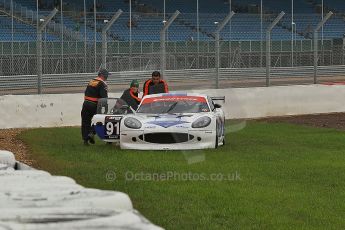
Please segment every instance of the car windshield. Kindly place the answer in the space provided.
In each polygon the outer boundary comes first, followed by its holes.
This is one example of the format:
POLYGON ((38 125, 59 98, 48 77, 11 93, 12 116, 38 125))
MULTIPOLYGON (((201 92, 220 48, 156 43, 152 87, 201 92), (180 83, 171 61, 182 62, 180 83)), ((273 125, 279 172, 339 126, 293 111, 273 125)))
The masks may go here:
POLYGON ((137 111, 137 113, 159 114, 170 113, 194 113, 209 112, 210 110, 206 100, 204 97, 194 96, 161 96, 159 97, 155 97, 145 98, 142 102, 140 106, 137 111))

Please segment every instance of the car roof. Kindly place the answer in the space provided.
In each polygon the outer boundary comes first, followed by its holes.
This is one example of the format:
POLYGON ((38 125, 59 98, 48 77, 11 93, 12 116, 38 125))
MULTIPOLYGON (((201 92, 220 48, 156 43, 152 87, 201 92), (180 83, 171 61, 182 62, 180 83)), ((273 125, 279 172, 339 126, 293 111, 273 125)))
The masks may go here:
POLYGON ((207 99, 207 95, 196 93, 179 92, 170 92, 168 93, 154 94, 150 95, 146 95, 143 99, 148 98, 152 98, 166 96, 184 96, 188 97, 189 96, 193 96, 202 97, 207 99))

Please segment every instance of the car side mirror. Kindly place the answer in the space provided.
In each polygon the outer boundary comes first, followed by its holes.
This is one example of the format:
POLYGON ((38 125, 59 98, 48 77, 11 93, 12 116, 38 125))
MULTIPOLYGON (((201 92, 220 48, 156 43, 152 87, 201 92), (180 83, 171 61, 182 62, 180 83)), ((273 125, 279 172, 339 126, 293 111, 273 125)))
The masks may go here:
POLYGON ((214 108, 217 109, 222 108, 222 106, 218 104, 214 104, 214 108))

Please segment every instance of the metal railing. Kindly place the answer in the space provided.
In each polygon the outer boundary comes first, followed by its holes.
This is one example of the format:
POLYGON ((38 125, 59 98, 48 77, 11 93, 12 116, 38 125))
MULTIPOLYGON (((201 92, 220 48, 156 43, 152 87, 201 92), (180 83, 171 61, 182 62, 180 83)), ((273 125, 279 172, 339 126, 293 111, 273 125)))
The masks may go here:
MULTIPOLYGON (((265 69, 261 68, 220 68, 219 73, 219 80, 224 83, 229 82, 236 84, 237 82, 243 86, 251 87, 250 80, 258 80, 262 83, 258 86, 265 86, 266 74, 265 69)), ((83 87, 91 78, 95 77, 95 73, 85 73, 83 74, 54 74, 44 75, 42 79, 42 87, 48 92, 52 88, 75 87, 68 91, 82 92, 79 87, 83 87)), ((208 82, 212 81, 216 73, 215 69, 186 69, 182 70, 167 70, 166 75, 171 82, 182 83, 181 87, 176 87, 175 90, 184 89, 183 82, 193 81, 196 86, 201 84, 204 88, 211 88, 214 86, 207 83, 203 84, 203 81, 208 82)), ((288 84, 300 83, 302 79, 307 83, 313 84, 313 65, 306 67, 275 67, 271 69, 271 80, 276 80, 283 81, 288 84)), ((15 92, 16 90, 33 89, 37 89, 37 75, 19 75, 17 76, 0 76, 0 94, 7 92, 15 92), (14 77, 17 81, 12 81, 14 77)), ((131 80, 136 79, 143 82, 149 77, 153 70, 137 71, 117 72, 113 73, 112 77, 107 80, 110 85, 127 85, 131 80)), ((337 66, 325 66, 319 67, 318 75, 320 79, 325 79, 324 82, 329 82, 331 78, 338 79, 345 79, 345 65, 337 66)))

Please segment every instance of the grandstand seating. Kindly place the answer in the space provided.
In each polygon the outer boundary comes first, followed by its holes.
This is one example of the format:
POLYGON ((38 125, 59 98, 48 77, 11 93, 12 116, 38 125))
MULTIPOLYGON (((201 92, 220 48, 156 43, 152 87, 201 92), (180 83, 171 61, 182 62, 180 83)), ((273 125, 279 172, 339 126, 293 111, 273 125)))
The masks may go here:
MULTIPOLYGON (((180 10, 181 14, 168 30, 168 39, 174 41, 181 41, 201 39, 205 41, 214 39, 213 34, 216 27, 215 22, 220 22, 229 11, 229 4, 227 0, 199 0, 200 26, 199 37, 196 31, 196 1, 176 0, 166 0, 166 9, 167 17, 176 10, 180 10)), ((135 24, 132 27, 132 41, 159 41, 159 32, 163 25, 163 0, 132 0, 133 12, 132 17, 135 24), (144 4, 147 8, 144 14, 140 9, 144 4)), ((233 10, 241 11, 232 18, 231 25, 226 26, 221 34, 221 38, 225 40, 259 40, 266 35, 261 33, 260 15, 247 13, 249 6, 259 9, 260 0, 232 0, 233 10)), ((316 7, 322 0, 294 0, 294 21, 297 33, 293 37, 297 39, 311 38, 311 31, 321 19, 316 7)), ((291 0, 263 0, 265 13, 271 13, 271 17, 265 17, 263 24, 264 31, 278 12, 283 11, 287 13, 272 33, 272 38, 276 40, 291 40, 292 21, 291 16, 291 0)), ((116 1, 110 0, 97 0, 97 40, 101 42, 101 29, 104 24, 103 19, 109 19, 119 9, 128 12, 129 2, 125 0, 116 1)), ((94 39, 93 10, 93 0, 86 0, 87 11, 89 12, 87 26, 85 31, 83 18, 66 13, 63 18, 65 26, 71 30, 77 30, 83 36, 84 32, 90 42, 94 39)), ((128 25, 129 17, 125 12, 108 32, 108 40, 118 40, 127 41, 131 38, 128 25)), ((324 27, 324 38, 342 38, 345 31, 345 19, 339 14, 332 17, 324 27)), ((15 35, 13 39, 17 41, 36 41, 36 30, 34 26, 14 20, 15 35)), ((10 17, 3 15, 0 19, 0 41, 12 40, 10 17)), ((82 13, 84 0, 63 0, 65 10, 72 10, 77 15, 82 13)), ((334 9, 341 12, 345 12, 345 0, 326 0, 327 9, 334 9)), ((36 0, 13 0, 16 4, 36 11, 36 0)), ((42 0, 40 5, 44 8, 40 11, 48 11, 54 7, 55 0, 42 0)), ((47 40, 57 41, 61 38, 55 34, 47 33, 47 40)))
MULTIPOLYGON (((208 1, 199 0, 199 13, 225 13, 229 12, 229 1, 220 0, 208 1)), ((175 0, 173 1, 166 0, 166 12, 173 12, 177 9, 184 13, 196 13, 196 1, 175 0)), ((265 11, 270 12, 274 12, 283 11, 289 13, 291 12, 291 0, 279 0, 281 1, 273 0, 263 0, 263 6, 265 11)), ((309 3, 305 0, 294 0, 294 11, 297 13, 315 13, 315 10, 313 4, 309 3)), ((259 7, 261 0, 232 0, 233 8, 234 10, 239 7, 243 7, 240 9, 244 10, 246 6, 253 5, 259 7)), ((163 0, 140 0, 140 2, 151 6, 163 12, 163 0)), ((341 0, 332 0, 335 1, 343 1, 341 0)))
MULTIPOLYGON (((237 14, 232 18, 231 25, 227 25, 223 30, 221 34, 222 39, 227 40, 260 40, 261 38, 265 39, 265 31, 269 24, 268 20, 263 22, 263 33, 261 36, 261 26, 260 19, 259 15, 253 14, 237 14)), ((209 31, 215 31, 216 27, 215 22, 220 22, 224 18, 225 14, 210 14, 200 19, 200 26, 202 30, 209 31)), ((276 27, 273 31, 272 38, 278 40, 289 40, 291 37, 291 33, 287 30, 280 27, 276 27)), ((296 39, 303 39, 303 37, 297 34, 296 39)), ((192 17, 192 15, 189 16, 192 17)))
MULTIPOLYGON (((128 9, 129 4, 122 0, 120 1, 106 0, 98 1, 100 0, 96 1, 97 9, 98 12, 112 12, 117 10, 118 9, 123 9, 126 11, 127 7, 128 9)), ((84 0, 63 0, 63 6, 65 10, 76 11, 82 11, 84 7, 84 0)), ((41 11, 42 10, 50 10, 54 8, 55 7, 59 8, 60 6, 60 0, 58 0, 55 4, 54 2, 56 1, 52 0, 42 0, 40 5, 42 5, 41 11)), ((16 0, 16 2, 17 2, 23 6, 33 10, 36 10, 37 6, 36 0, 16 0)), ((85 0, 87 11, 89 11, 93 8, 94 0, 85 0)))
MULTIPOLYGON (((294 20, 296 27, 296 29, 298 33, 306 38, 310 38, 312 37, 313 27, 314 29, 320 20, 321 22, 321 16, 318 14, 314 14, 302 15, 296 14, 298 15, 294 15, 294 20)), ((326 39, 338 38, 342 38, 344 34, 345 30, 344 29, 344 22, 343 18, 337 15, 335 15, 329 19, 326 23, 323 30, 323 37, 326 39)), ((282 19, 282 24, 283 24, 287 27, 291 28, 291 15, 288 15, 282 19)))
POLYGON ((26 1, 22 0, 24 1, 13 1, 16 2, 24 7, 28 8, 29 9, 36 10, 37 6, 37 5, 36 1, 26 1))
POLYGON ((344 13, 345 11, 345 4, 343 0, 330 0, 332 1, 328 1, 325 3, 326 7, 335 12, 339 12, 344 13))
MULTIPOLYGON (((132 40, 137 41, 155 41, 159 40, 160 36, 160 30, 163 26, 163 16, 152 16, 136 14, 132 17, 135 18, 135 26, 132 26, 132 40)), ((168 40, 180 41, 193 40, 197 39, 197 34, 195 28, 194 30, 181 23, 176 23, 172 24, 168 31, 168 40)), ((110 32, 119 36, 123 40, 129 40, 129 33, 128 22, 129 18, 128 15, 124 15, 124 16, 119 18, 119 19, 110 30, 110 32)), ((210 38, 204 34, 199 33, 199 40, 207 40, 210 38)))
MULTIPOLYGON (((291 0, 279 0, 281 1, 273 0, 263 0, 263 6, 264 12, 268 13, 273 12, 278 12, 283 11, 287 13, 291 13, 292 11, 292 4, 291 0)), ((294 0, 294 13, 303 14, 315 13, 315 7, 313 3, 306 0, 294 0)), ((236 6, 246 7, 244 6, 254 5, 258 7, 258 9, 259 9, 261 2, 261 0, 233 0, 233 4, 236 6)))
MULTIPOLYGON (((292 4, 291 0, 285 0, 281 1, 273 0, 263 0, 263 7, 265 12, 278 12, 283 11, 286 13, 291 13, 292 11, 292 4)), ((309 3, 308 4, 306 0, 294 0, 294 13, 300 14, 302 13, 304 14, 315 13, 315 9, 313 5, 309 3)), ((251 1, 255 4, 260 5, 260 0, 254 0, 256 1, 251 1)), ((243 1, 241 1, 241 4, 243 4, 243 1)))
MULTIPOLYGON (((213 2, 203 0, 199 0, 199 12, 202 13, 225 13, 229 12, 229 6, 228 1, 221 0, 217 0, 211 1, 213 2)), ((183 13, 195 13, 197 10, 196 1, 175 0, 173 1, 166 0, 166 11, 167 13, 171 13, 177 10, 181 11, 183 13)), ((140 4, 141 3, 152 6, 154 8, 162 12, 163 12, 163 6, 164 8, 163 0, 140 0, 140 4)))
MULTIPOLYGON (((13 21, 14 26, 13 41, 35 41, 37 33, 36 32, 36 28, 30 25, 25 24, 20 22, 16 20, 13 21)), ((12 41, 12 30, 11 28, 12 22, 11 18, 3 16, 0 16, 0 25, 1 30, 0 37, 0 41, 12 41)), ((52 41, 57 40, 57 37, 53 35, 44 32, 43 39, 47 41, 52 41)))

